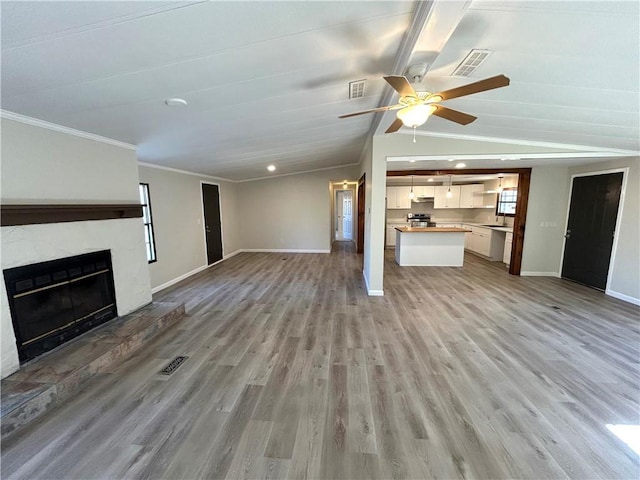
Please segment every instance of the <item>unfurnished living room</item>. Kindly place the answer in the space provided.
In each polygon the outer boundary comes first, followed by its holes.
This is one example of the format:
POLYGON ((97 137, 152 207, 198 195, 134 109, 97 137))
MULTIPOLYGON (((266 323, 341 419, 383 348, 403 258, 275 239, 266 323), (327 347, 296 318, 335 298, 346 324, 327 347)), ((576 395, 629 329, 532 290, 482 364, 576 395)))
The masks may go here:
POLYGON ((4 479, 540 479, 640 479, 640 4, 636 1, 522 1, 500 0, 369 1, 1 1, 0 95, 1 253, 0 317, 1 429, 0 476, 4 479))

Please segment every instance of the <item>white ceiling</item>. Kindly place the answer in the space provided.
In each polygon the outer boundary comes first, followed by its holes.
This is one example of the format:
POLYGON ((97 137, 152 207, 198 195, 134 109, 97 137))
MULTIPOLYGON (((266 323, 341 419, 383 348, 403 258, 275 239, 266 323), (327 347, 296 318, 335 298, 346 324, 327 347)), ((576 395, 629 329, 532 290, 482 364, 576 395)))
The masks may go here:
MULTIPOLYGON (((425 27, 411 27, 416 2, 29 2, 1 1, 2 43, 1 97, 2 109, 136 145, 141 161, 237 180, 268 176, 265 167, 273 162, 280 174, 358 163, 368 134, 380 116, 369 115, 339 120, 341 114, 378 107, 391 93, 381 76, 394 73, 411 33, 420 33, 408 47, 413 53, 410 63, 430 61, 429 84, 440 90, 503 73, 513 80, 509 87, 447 102, 448 106, 479 116, 478 121, 465 127, 433 117, 420 130, 436 133, 563 143, 610 149, 639 150, 638 2, 474 2, 435 2, 425 27), (447 77, 471 48, 487 48, 495 51, 470 79, 447 77), (366 98, 348 101, 348 80, 368 79, 366 98), (189 101, 188 107, 168 108, 163 101, 176 96, 189 101), (456 10, 447 17, 437 8, 456 10)), ((383 131, 393 118, 389 112, 381 124, 383 131)))

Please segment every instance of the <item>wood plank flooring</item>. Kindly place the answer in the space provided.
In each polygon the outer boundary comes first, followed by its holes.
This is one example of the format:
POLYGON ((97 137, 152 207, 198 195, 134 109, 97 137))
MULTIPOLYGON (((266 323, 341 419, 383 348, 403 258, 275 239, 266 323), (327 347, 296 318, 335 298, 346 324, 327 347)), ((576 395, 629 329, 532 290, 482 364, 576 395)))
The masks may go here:
POLYGON ((638 308, 584 287, 558 279, 513 277, 502 266, 468 255, 463 268, 396 266, 391 251, 385 257, 385 297, 368 297, 363 286, 361 259, 350 244, 337 243, 332 254, 242 253, 156 296, 158 300, 187 302, 187 318, 106 373, 97 376, 71 400, 2 443, 2 478, 47 479, 130 478, 321 478, 332 479, 469 478, 639 478, 639 457, 605 428, 607 424, 640 424, 640 333, 638 308), (178 354, 190 357, 170 376, 159 375, 159 371, 178 354))

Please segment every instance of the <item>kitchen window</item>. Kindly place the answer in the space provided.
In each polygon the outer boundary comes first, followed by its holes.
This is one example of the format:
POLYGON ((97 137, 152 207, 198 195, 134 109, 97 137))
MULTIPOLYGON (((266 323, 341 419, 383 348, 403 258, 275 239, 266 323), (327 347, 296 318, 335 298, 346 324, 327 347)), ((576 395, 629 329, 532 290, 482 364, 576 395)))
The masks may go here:
POLYGON ((517 188, 505 188, 502 192, 498 193, 498 199, 496 209, 496 215, 515 216, 517 197, 517 188))
POLYGON ((145 240, 148 263, 152 263, 157 260, 156 253, 154 232, 153 231, 153 226, 149 188, 149 184, 144 183, 140 183, 139 186, 140 201, 142 206, 144 228, 145 234, 145 240))

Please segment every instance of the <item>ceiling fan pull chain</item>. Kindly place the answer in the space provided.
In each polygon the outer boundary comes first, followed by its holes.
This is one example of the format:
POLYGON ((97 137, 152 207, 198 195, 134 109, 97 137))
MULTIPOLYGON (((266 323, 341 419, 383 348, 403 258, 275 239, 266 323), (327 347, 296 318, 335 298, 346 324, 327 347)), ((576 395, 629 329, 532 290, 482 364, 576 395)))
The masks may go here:
POLYGON ((415 139, 416 131, 416 126, 414 126, 413 129, 413 143, 416 143, 416 137, 415 139))

